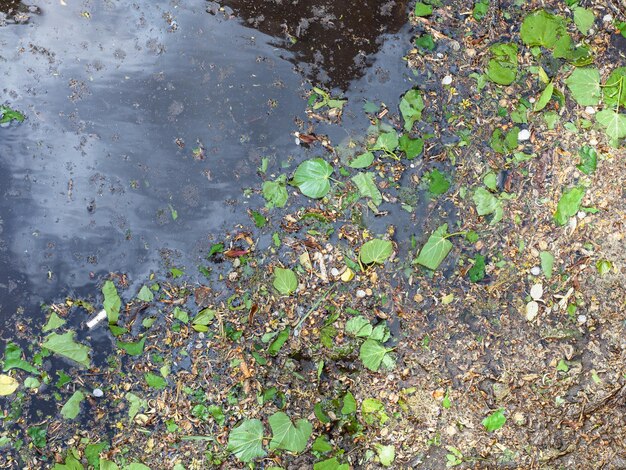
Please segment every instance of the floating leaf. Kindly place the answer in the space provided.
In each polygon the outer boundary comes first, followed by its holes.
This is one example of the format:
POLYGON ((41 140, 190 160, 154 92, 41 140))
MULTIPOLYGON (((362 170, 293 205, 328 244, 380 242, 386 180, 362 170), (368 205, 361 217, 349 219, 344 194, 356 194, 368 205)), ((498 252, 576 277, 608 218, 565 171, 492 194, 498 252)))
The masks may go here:
POLYGON ((421 119, 422 111, 426 108, 420 91, 416 89, 412 89, 405 93, 400 102, 399 108, 405 123, 404 128, 407 132, 411 130, 415 122, 421 119))
POLYGON ((5 355, 3 363, 3 369, 5 372, 15 368, 21 369, 27 372, 34 374, 38 373, 37 369, 28 362, 22 359, 23 351, 16 343, 8 342, 5 349, 5 355))
POLYGON ((19 386, 19 382, 12 377, 4 374, 0 374, 0 396, 7 396, 12 394, 16 391, 19 386))
POLYGON ((299 188, 303 194, 311 198, 320 198, 325 196, 330 190, 330 184, 329 179, 333 172, 332 166, 320 157, 302 162, 296 170, 291 184, 299 188))
POLYGON ((68 400, 64 405, 61 410, 61 414, 63 418, 70 420, 74 419, 80 412, 80 403, 84 400, 85 396, 83 392, 77 390, 68 400))
POLYGON ((150 288, 146 287, 148 286, 143 285, 139 292, 137 296, 138 299, 145 302, 150 302, 154 299, 154 295, 150 288))
POLYGON ((482 421, 483 425, 488 432, 492 432, 499 429, 504 425, 506 421, 506 417, 504 415, 504 408, 501 408, 491 414, 482 421))
POLYGON ((393 246, 391 242, 386 240, 375 239, 367 242, 361 247, 359 254, 359 259, 362 263, 367 265, 372 263, 383 264, 391 255, 393 251, 393 246))
POLYGON ((554 218, 558 225, 564 225, 568 223, 570 217, 574 216, 578 212, 581 203, 586 191, 584 187, 579 186, 565 190, 562 195, 558 203, 554 218))
POLYGON ((108 279, 104 284, 102 288, 102 292, 104 296, 103 306, 107 314, 107 317, 110 324, 116 324, 119 318, 119 314, 121 306, 121 300, 119 296, 116 288, 113 282, 108 279))
POLYGON ((353 183, 356 185, 360 193, 361 197, 367 197, 371 198, 373 203, 377 206, 382 203, 382 195, 379 190, 374 181, 373 173, 369 172, 366 173, 360 172, 352 178, 353 183))
POLYGON ((369 167, 373 162, 375 157, 372 152, 365 152, 357 157, 349 163, 350 168, 360 169, 369 167))
POLYGON ((372 371, 378 371, 383 361, 384 356, 390 351, 377 341, 368 338, 361 346, 359 356, 365 367, 372 371))
POLYGON ((59 328, 64 325, 66 321, 58 316, 56 312, 52 312, 46 324, 42 329, 42 332, 46 332, 59 328))
POLYGON ((447 233, 448 224, 443 224, 433 232, 421 250, 415 262, 432 270, 436 270, 451 250, 453 245, 446 237, 447 233))
POLYGON ((265 181, 262 186, 262 193, 266 201, 266 206, 269 210, 275 207, 281 208, 285 206, 288 199, 288 194, 286 188, 286 175, 282 175, 274 181, 265 181))
POLYGON ((238 426, 233 429, 230 433, 228 443, 228 450, 243 462, 250 462, 258 458, 264 457, 266 453, 263 449, 262 445, 263 437, 263 426, 260 420, 256 419, 245 420, 238 426))
POLYGON ((74 342, 74 333, 72 330, 60 335, 56 333, 52 333, 46 337, 46 339, 42 345, 44 348, 48 349, 54 353, 73 360, 78 363, 86 367, 90 367, 90 363, 89 354, 90 348, 82 344, 74 342))
POLYGON ((305 419, 300 419, 294 424, 284 412, 276 412, 268 419, 273 435, 269 445, 270 450, 279 449, 283 449, 295 453, 301 453, 306 447, 308 441, 312 433, 312 426, 310 422, 305 419))
POLYGON ((5 124, 10 122, 14 120, 18 122, 24 122, 25 116, 21 113, 12 109, 8 106, 0 105, 0 124, 5 124))
POLYGON ((595 106, 600 102, 601 94, 600 74, 597 68, 576 68, 572 73, 565 81, 566 84, 572 94, 573 99, 579 104, 583 106, 595 106))
POLYGON ((290 269, 286 269, 278 267, 274 269, 274 278, 273 285, 277 291, 284 295, 289 295, 293 293, 297 289, 298 285, 298 280, 295 272, 290 269))
POLYGON ((146 340, 144 336, 140 341, 134 342, 127 342, 117 341, 117 347, 126 351, 129 355, 136 356, 143 354, 144 347, 146 340))
POLYGON ((420 17, 430 16, 432 13, 433 9, 432 5, 427 4, 422 2, 417 2, 415 6, 414 12, 415 16, 420 17))

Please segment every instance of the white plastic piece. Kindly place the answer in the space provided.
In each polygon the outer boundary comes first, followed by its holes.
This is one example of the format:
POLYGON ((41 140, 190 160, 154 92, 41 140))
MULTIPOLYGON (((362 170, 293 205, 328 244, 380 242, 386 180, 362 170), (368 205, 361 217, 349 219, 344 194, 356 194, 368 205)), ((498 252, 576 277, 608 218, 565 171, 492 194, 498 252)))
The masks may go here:
POLYGON ((102 309, 104 310, 99 311, 95 317, 94 317, 86 323, 86 326, 90 329, 94 328, 97 325, 103 320, 107 318, 106 310, 102 309))

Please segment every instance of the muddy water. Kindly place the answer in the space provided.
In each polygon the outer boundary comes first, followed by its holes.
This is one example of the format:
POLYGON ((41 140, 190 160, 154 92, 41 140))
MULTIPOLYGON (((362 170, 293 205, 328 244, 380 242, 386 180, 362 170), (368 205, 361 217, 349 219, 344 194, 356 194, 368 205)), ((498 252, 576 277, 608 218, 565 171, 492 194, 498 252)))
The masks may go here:
POLYGON ((214 236, 239 223, 251 225, 245 209, 261 201, 243 197, 243 189, 261 185, 256 172, 262 157, 270 157, 270 171, 319 153, 293 144, 297 120, 306 120, 304 95, 310 80, 344 92, 349 99, 342 127, 318 125, 315 131, 330 135, 334 144, 364 133, 369 123, 361 109, 365 98, 396 104, 400 94, 412 84, 402 60, 410 36, 404 2, 299 1, 287 7, 271 1, 232 1, 222 6, 201 0, 180 2, 46 1, 29 6, 15 1, 0 1, 0 101, 26 114, 26 122, 0 129, 0 319, 5 323, 17 310, 35 316, 39 303, 59 299, 68 294, 94 292, 101 278, 109 272, 125 272, 136 282, 162 266, 164 257, 193 276, 214 236))

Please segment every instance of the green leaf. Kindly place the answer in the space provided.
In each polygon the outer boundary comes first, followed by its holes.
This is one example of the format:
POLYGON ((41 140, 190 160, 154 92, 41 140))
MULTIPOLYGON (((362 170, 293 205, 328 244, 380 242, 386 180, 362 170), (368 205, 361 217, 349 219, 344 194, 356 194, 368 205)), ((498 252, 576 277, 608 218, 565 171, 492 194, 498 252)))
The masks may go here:
POLYGON ((421 138, 412 139, 407 135, 402 135, 399 140, 399 149, 405 153, 407 159, 411 160, 413 159, 422 153, 424 145, 424 140, 421 138))
POLYGON ((611 109, 607 109, 597 113, 596 118, 599 124, 605 128, 605 131, 608 137, 615 141, 616 141, 626 136, 626 114, 620 114, 611 109))
POLYGON ((429 183, 428 191, 432 195, 441 195, 447 192, 450 187, 450 183, 446 177, 446 175, 437 169, 433 169, 427 176, 429 183))
POLYGON ((150 302, 154 299, 154 295, 151 289, 144 285, 143 285, 139 292, 137 296, 138 299, 144 302, 150 302))
POLYGON ((366 265, 374 263, 383 264, 391 255, 393 251, 393 246, 390 240, 373 239, 362 245, 359 254, 359 260, 366 265))
POLYGON ((399 140, 397 132, 395 130, 391 132, 383 132, 379 135, 375 144, 374 145, 373 150, 382 150, 391 153, 395 151, 399 144, 399 140))
POLYGON ((178 306, 176 306, 173 312, 173 317, 183 323, 187 324, 189 321, 189 316, 188 312, 178 306))
POLYGON ((134 356, 138 356, 142 354, 144 349, 145 342, 147 341, 145 337, 139 341, 135 342, 127 342, 117 341, 117 347, 126 351, 129 355, 134 356))
POLYGON ((368 424, 373 424, 377 422, 381 425, 383 425, 391 418, 386 414, 384 405, 381 401, 376 399, 370 398, 363 400, 361 408, 363 416, 364 421, 368 424))
POLYGON ((377 341, 368 339, 361 345, 359 356, 365 367, 372 371, 378 371, 382 363, 384 356, 390 351, 377 341))
POLYGON ((365 152, 357 157, 349 163, 350 168, 360 169, 369 167, 373 162, 375 157, 372 152, 365 152))
POLYGON ((75 451, 70 451, 66 457, 64 464, 56 463, 52 468, 52 470, 84 470, 84 466, 79 462, 79 460, 71 453, 75 451))
POLYGON ((10 122, 14 120, 19 122, 23 122, 25 118, 23 114, 19 112, 14 110, 7 106, 1 105, 0 108, 0 124, 5 124, 10 122))
POLYGON ((167 380, 160 376, 150 372, 149 372, 144 375, 145 380, 149 387, 159 390, 165 389, 167 386, 167 380))
POLYGON ((313 469, 316 470, 350 470, 350 464, 340 464, 337 458, 333 456, 333 458, 322 461, 314 464, 313 469))
POLYGON ((595 21, 595 17, 594 12, 590 10, 582 7, 575 7, 574 10, 574 21, 579 31, 586 36, 593 25, 595 21))
POLYGON ((415 39, 415 45, 420 48, 425 50, 432 51, 436 48, 436 44, 431 34, 425 34, 420 36, 415 39))
POLYGON ((551 253, 546 251, 540 252, 541 268, 547 280, 552 277, 554 261, 554 257, 551 253))
POLYGON ((481 281, 485 276, 485 257, 479 254, 477 254, 474 260, 473 266, 468 270, 468 274, 471 281, 475 283, 481 281))
POLYGON ((286 205, 288 198, 288 194, 286 188, 286 175, 281 175, 274 181, 265 181, 262 186, 262 193, 266 201, 266 206, 269 210, 275 207, 281 208, 286 205))
POLYGON ((90 367, 90 363, 89 354, 90 348, 82 344, 74 342, 74 333, 72 330, 60 335, 54 332, 47 336, 42 346, 43 347, 59 355, 70 359, 86 367, 90 367))
POLYGON ((415 262, 432 270, 436 270, 451 250, 453 245, 446 237, 447 234, 448 224, 443 224, 434 231, 430 236, 426 243, 422 248, 415 262))
POLYGON ((417 2, 415 6, 414 12, 415 16, 420 17, 430 16, 432 14, 433 8, 431 5, 423 3, 424 2, 417 2))
POLYGON ((352 181, 357 187, 360 193, 361 197, 367 197, 371 198, 373 203, 377 206, 382 203, 382 195, 379 190, 374 181, 373 173, 369 172, 365 173, 361 172, 351 178, 352 181))
POLYGON ((99 455, 104 451, 110 448, 109 442, 99 442, 101 443, 88 444, 85 448, 85 456, 89 464, 96 469, 100 468, 99 467, 99 463, 100 459, 99 455))
POLYGON ((363 315, 359 315, 352 318, 346 322, 345 329, 346 333, 356 337, 360 337, 367 338, 372 334, 373 328, 369 321, 363 315))
POLYGON ((46 324, 42 329, 42 332, 46 332, 59 328, 64 325, 66 321, 58 316, 56 312, 52 312, 46 324))
POLYGON ((202 310, 193 318, 191 326, 196 331, 200 332, 204 332, 208 331, 208 325, 212 322, 215 317, 215 310, 209 309, 207 308, 202 310))
POLYGON ((548 48, 552 48, 556 43, 559 38, 566 34, 565 24, 563 18, 550 14, 543 10, 539 10, 532 13, 525 18, 521 26, 520 32, 520 36, 523 42, 528 46, 542 46, 548 48))
POLYGON ((504 425, 506 421, 506 417, 504 415, 504 408, 501 408, 491 414, 482 421, 483 425, 488 432, 492 432, 499 429, 504 425))
POLYGON ((577 214, 586 191, 584 187, 580 186, 565 190, 562 195, 558 203, 554 218, 558 225, 566 225, 571 217, 577 214))
POLYGON ((535 102, 534 111, 537 112, 543 110, 550 100, 554 91, 554 86, 553 82, 550 82, 543 91, 536 103, 535 102))
POLYGON ((104 459, 100 459, 99 464, 100 465, 99 470, 119 470, 119 469, 118 465, 114 462, 109 460, 104 459))
POLYGON ((148 401, 128 391, 125 396, 126 399, 129 403, 128 416, 131 421, 140 411, 147 409, 148 405, 148 401))
POLYGON ((493 217, 489 225, 494 225, 502 219, 503 215, 503 208, 502 201, 495 196, 485 188, 479 188, 474 192, 473 199, 476 206, 477 213, 482 216, 493 214, 493 217))
POLYGON ((276 412, 268 419, 273 435, 269 445, 270 450, 283 449, 297 454, 302 452, 306 447, 309 439, 312 433, 312 424, 305 419, 300 419, 294 424, 284 412, 276 412))
POLYGON ((288 340, 290 333, 290 329, 291 328, 287 327, 279 333, 276 338, 270 345, 268 348, 268 354, 275 356, 286 342, 288 340))
POLYGON ((298 280, 295 272, 290 269, 286 269, 278 267, 274 268, 274 276, 273 285, 278 292, 284 295, 289 295, 293 293, 297 289, 298 285, 298 280))
POLYGON ((619 67, 612 72, 607 79, 603 88, 603 98, 605 103, 609 106, 615 106, 619 104, 621 106, 626 106, 626 67, 619 67))
POLYGON ((104 284, 102 288, 102 292, 104 296, 103 306, 107 314, 107 317, 110 324, 116 324, 118 320, 121 306, 121 300, 119 296, 116 288, 113 282, 108 279, 104 284))
POLYGON ((579 151, 579 155, 582 161, 576 166, 580 171, 587 175, 590 175, 594 173, 597 167, 597 154, 596 150, 592 147, 585 145, 579 151))
POLYGON ((375 445, 375 449, 378 455, 379 460, 381 464, 385 467, 389 467, 393 462, 395 458, 395 449, 393 445, 383 445, 376 443, 375 445))
POLYGON ((405 123, 404 128, 407 132, 411 130, 415 122, 421 119, 422 113, 425 107, 425 105, 420 91, 416 89, 412 89, 405 93, 400 102, 399 108, 405 123))
POLYGON ((299 188, 304 195, 313 198, 320 198, 325 196, 330 190, 330 184, 329 179, 333 172, 332 166, 321 158, 314 158, 301 163, 296 170, 291 184, 299 188))
POLYGON ((321 454, 325 454, 333 450, 333 446, 329 442, 325 435, 322 435, 317 437, 312 445, 312 451, 321 454))
POLYGON ((38 374, 37 369, 28 362, 22 359, 23 351, 16 343, 8 342, 5 349, 5 357, 3 363, 3 371, 8 371, 15 368, 21 369, 27 372, 34 374, 38 374))
POLYGON ((514 82, 517 76, 517 68, 511 66, 503 63, 495 59, 491 59, 488 63, 486 74, 487 78, 493 82, 497 84, 507 86, 514 82))
POLYGON ((80 403, 84 400, 85 396, 83 392, 79 391, 75 391, 74 393, 68 400, 64 405, 61 410, 61 414, 63 418, 70 420, 74 419, 80 412, 80 403))
POLYGON ((264 429, 261 421, 257 419, 245 420, 238 426, 233 429, 230 433, 228 443, 228 450, 243 462, 250 462, 258 458, 264 457, 266 453, 263 449, 262 445, 264 429))
POLYGON ((343 405, 341 411, 342 415, 349 415, 357 411, 357 404, 355 398, 351 392, 347 392, 343 399, 343 405))
POLYGON ((572 73, 565 81, 566 84, 572 94, 573 99, 580 105, 585 106, 596 106, 600 101, 601 95, 600 72, 595 68, 576 68, 572 73))

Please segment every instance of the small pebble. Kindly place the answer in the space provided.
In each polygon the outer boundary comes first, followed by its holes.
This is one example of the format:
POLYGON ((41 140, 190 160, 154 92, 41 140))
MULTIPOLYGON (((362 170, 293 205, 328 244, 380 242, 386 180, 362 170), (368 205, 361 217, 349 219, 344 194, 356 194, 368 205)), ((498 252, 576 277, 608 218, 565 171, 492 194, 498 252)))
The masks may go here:
POLYGON ((577 322, 581 325, 585 324, 587 321, 587 316, 583 314, 577 316, 577 322))
POLYGON ((584 219, 586 216, 587 215, 586 212, 582 211, 580 211, 577 213, 577 217, 580 219, 584 219))
POLYGON ((338 277, 340 273, 340 271, 336 268, 332 268, 330 272, 333 277, 338 277))
POLYGON ((451 75, 447 75, 441 80, 442 85, 446 86, 451 84, 452 82, 452 77, 451 75))
POLYGON ((590 106, 588 106, 585 108, 585 112, 590 115, 596 114, 595 113, 596 111, 594 107, 590 106))
POLYGON ((543 294, 543 288, 542 284, 536 284, 531 287, 530 294, 533 300, 539 300, 542 298, 543 294))
POLYGON ((537 316, 539 312, 539 304, 534 301, 530 301, 526 306, 526 317, 527 321, 533 321, 537 316))
POLYGON ((541 268, 537 266, 531 268, 530 273, 534 276, 539 276, 541 273, 541 268))
POLYGON ((610 14, 606 14, 603 18, 603 22, 608 23, 612 22, 613 18, 614 17, 610 14))
POLYGON ((103 391, 99 388, 95 388, 92 393, 93 396, 99 398, 103 396, 104 395, 103 391))
POLYGON ((518 137, 518 141, 523 142, 521 141, 526 141, 530 139, 530 131, 527 129, 523 129, 519 132, 518 137))
POLYGON ((360 289, 356 291, 356 297, 359 298, 364 298, 366 296, 366 292, 364 290, 360 289))

